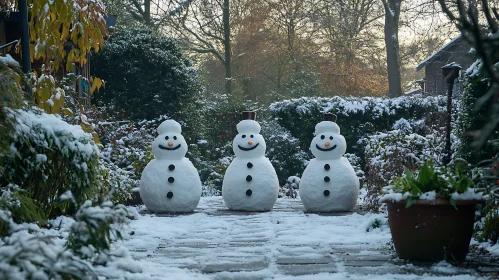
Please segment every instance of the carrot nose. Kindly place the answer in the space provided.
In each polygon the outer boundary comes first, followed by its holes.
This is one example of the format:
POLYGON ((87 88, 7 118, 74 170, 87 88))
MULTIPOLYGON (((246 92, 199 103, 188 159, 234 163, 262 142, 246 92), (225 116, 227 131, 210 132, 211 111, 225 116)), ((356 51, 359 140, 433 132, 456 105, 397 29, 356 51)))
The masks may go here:
POLYGON ((252 141, 248 141, 248 145, 252 145, 254 143, 252 141))
POLYGON ((168 142, 168 146, 170 146, 170 147, 174 145, 174 143, 172 142, 168 142))
POLYGON ((327 147, 330 146, 330 142, 325 142, 325 144, 323 144, 327 147))

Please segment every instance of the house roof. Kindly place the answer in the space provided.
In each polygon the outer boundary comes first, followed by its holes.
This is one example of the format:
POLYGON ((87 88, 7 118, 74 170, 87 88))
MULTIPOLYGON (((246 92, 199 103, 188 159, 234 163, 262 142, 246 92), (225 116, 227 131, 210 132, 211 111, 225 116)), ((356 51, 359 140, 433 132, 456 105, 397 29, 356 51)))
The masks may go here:
POLYGON ((423 68, 429 63, 436 59, 446 51, 458 42, 464 39, 465 38, 460 35, 453 39, 448 43, 434 53, 423 61, 417 66, 416 70, 419 71, 423 68))

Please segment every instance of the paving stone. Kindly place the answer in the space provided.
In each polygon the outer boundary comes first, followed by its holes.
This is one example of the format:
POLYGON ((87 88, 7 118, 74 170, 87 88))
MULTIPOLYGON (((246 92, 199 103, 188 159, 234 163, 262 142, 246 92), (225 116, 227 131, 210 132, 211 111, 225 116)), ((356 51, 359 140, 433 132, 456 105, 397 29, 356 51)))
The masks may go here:
POLYGON ((322 273, 326 272, 329 273, 333 273, 338 271, 336 265, 337 264, 310 264, 306 265, 278 265, 279 272, 280 271, 284 273, 297 276, 301 275, 305 275, 322 273))
POLYGON ((349 261, 345 261, 344 265, 347 266, 361 267, 372 266, 385 266, 387 263, 387 261, 379 260, 347 260, 349 261))
POLYGON ((229 272, 246 271, 256 271, 260 270, 265 269, 268 267, 268 263, 264 261, 255 261, 257 262, 239 263, 233 263, 211 264, 205 265, 201 270, 205 273, 226 272, 225 271, 229 272))
POLYGON ((405 274, 403 269, 397 266, 389 266, 363 267, 351 266, 347 266, 346 265, 345 270, 348 274, 361 275, 369 275, 373 274, 377 275, 390 274, 405 274))
POLYGON ((342 259, 346 261, 381 261, 386 262, 392 259, 392 257, 391 256, 373 253, 372 255, 368 255, 346 254, 338 254, 334 255, 337 256, 342 259))
POLYGON ((357 248, 339 247, 334 247, 336 248, 332 248, 332 253, 337 254, 337 253, 344 254, 357 253, 361 252, 361 249, 357 248))
POLYGON ((483 266, 485 267, 480 267, 479 266, 478 271, 488 273, 499 273, 499 267, 495 266, 490 267, 488 266, 483 266))
POLYGON ((333 258, 329 257, 317 258, 300 258, 284 257, 280 257, 282 258, 277 258, 277 259, 276 263, 282 265, 301 264, 299 265, 306 264, 326 264, 334 262, 333 258))

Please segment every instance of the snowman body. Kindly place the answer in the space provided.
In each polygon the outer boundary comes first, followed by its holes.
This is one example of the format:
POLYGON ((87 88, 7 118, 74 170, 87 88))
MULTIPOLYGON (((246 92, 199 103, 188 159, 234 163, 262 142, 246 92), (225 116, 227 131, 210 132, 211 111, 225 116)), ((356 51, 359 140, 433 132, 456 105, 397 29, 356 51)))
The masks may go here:
POLYGON ((324 122, 319 123, 316 127, 316 135, 312 141, 310 149, 316 158, 311 160, 307 166, 302 176, 299 186, 299 194, 303 204, 307 211, 321 212, 351 211, 356 204, 359 191, 359 180, 348 160, 342 156, 346 150, 346 143, 344 137, 339 134, 339 127, 333 122, 324 122))
POLYGON ((187 145, 181 133, 180 124, 171 120, 167 120, 161 124, 158 130, 159 136, 154 140, 152 150, 155 158, 147 164, 142 173, 140 184, 140 196, 148 210, 157 213, 177 213, 192 212, 198 205, 202 193, 201 182, 197 170, 185 155, 187 151, 187 145))
POLYGON ((277 175, 269 159, 264 156, 266 146, 263 137, 259 134, 260 128, 259 124, 255 121, 251 120, 243 120, 237 126, 239 134, 234 138, 233 147, 236 157, 231 163, 227 169, 224 178, 222 188, 222 197, 227 207, 232 210, 251 211, 271 211, 277 199, 279 186, 277 175))

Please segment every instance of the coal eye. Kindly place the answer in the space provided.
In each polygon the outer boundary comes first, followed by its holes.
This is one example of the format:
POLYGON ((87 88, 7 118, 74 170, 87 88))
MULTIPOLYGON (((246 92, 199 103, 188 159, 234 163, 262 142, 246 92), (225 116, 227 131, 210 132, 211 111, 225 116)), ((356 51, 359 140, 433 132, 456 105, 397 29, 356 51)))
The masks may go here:
POLYGON ((246 138, 246 135, 242 135, 242 138, 246 138))
POLYGON ((326 138, 325 137, 324 135, 321 135, 321 138, 322 140, 326 138))
POLYGON ((167 136, 166 135, 165 140, 169 140, 169 136, 167 136))
POLYGON ((333 136, 330 136, 329 139, 332 140, 333 140, 333 136))
POLYGON ((249 136, 252 138, 255 136, 251 135, 249 136))
MULTIPOLYGON (((175 140, 177 140, 177 137, 175 136, 172 138, 175 140)), ((331 137, 331 139, 332 139, 332 138, 331 137)))

